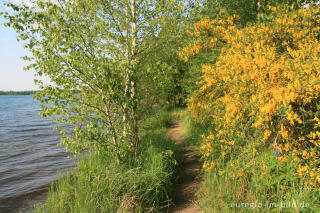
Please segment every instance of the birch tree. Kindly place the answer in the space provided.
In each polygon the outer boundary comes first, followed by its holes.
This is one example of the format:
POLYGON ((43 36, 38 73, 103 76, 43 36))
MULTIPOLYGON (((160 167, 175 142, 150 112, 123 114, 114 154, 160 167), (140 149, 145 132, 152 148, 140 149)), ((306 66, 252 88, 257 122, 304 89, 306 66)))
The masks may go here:
POLYGON ((118 0, 58 0, 54 1, 30 0, 29 5, 7 3, 7 7, 13 8, 11 12, 1 13, 9 21, 5 24, 11 27, 17 31, 19 40, 23 40, 25 48, 29 50, 31 56, 24 57, 30 64, 24 68, 28 70, 35 70, 38 76, 48 76, 53 84, 46 85, 40 80, 35 80, 41 90, 36 97, 43 105, 42 116, 52 116, 63 136, 62 141, 68 151, 79 153, 87 149, 112 153, 119 164, 128 154, 136 157, 139 149, 138 119, 137 115, 139 99, 139 92, 136 86, 138 82, 137 75, 139 71, 138 67, 155 48, 165 40, 170 40, 170 35, 159 37, 159 32, 176 25, 184 9, 183 0, 160 0, 156 1, 118 0), (72 133, 67 132, 64 127, 70 125, 74 126, 72 133), (155 43, 158 38, 159 44, 155 43))

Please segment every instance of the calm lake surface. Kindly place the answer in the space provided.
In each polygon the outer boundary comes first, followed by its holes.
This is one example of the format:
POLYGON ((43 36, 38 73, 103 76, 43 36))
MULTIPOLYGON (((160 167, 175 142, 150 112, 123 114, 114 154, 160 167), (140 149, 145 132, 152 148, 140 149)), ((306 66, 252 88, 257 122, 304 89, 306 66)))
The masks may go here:
POLYGON ((57 179, 58 171, 64 173, 74 167, 76 160, 66 158, 71 154, 66 153, 62 147, 58 149, 57 144, 60 142, 59 137, 50 118, 44 118, 39 115, 41 111, 40 103, 33 99, 33 95, 22 95, 20 96, 0 96, 0 213, 5 212, 27 212, 31 205, 37 202, 42 202, 45 198, 46 191, 50 182, 57 179))

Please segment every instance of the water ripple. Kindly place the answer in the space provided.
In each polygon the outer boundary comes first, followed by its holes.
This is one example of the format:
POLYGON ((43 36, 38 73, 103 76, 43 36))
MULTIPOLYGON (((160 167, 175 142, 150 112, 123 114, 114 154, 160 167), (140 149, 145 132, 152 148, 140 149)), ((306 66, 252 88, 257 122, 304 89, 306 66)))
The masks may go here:
POLYGON ((77 160, 66 158, 69 154, 65 152, 63 148, 58 148, 57 145, 60 141, 54 126, 49 118, 43 118, 39 116, 41 109, 39 102, 33 100, 33 96, 0 96, 0 212, 16 212, 19 208, 26 207, 26 203, 30 203, 30 200, 44 201, 43 195, 51 181, 57 180, 58 175, 58 171, 65 172, 70 170, 75 164, 77 160))

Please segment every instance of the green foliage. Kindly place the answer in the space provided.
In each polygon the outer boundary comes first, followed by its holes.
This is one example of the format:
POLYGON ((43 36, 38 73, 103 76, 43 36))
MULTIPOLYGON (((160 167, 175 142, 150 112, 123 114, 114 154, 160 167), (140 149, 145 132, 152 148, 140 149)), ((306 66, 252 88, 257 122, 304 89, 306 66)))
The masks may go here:
MULTIPOLYGON (((288 159, 282 160, 287 156, 285 150, 273 144, 281 141, 275 137, 268 141, 261 140, 267 135, 262 133, 260 128, 250 128, 250 122, 260 121, 256 118, 249 119, 253 106, 249 105, 249 113, 244 116, 246 120, 241 124, 242 102, 239 99, 244 99, 250 96, 250 92, 241 92, 242 89, 246 90, 256 83, 270 89, 272 83, 268 82, 259 84, 256 78, 241 88, 235 88, 235 94, 227 96, 230 91, 245 81, 242 76, 239 81, 228 84, 228 79, 237 79, 237 73, 255 73, 255 68, 250 67, 245 71, 241 70, 241 61, 240 56, 244 53, 250 53, 247 58, 261 56, 266 57, 270 50, 262 54, 253 54, 253 48, 248 45, 255 40, 248 37, 249 33, 244 33, 244 39, 248 39, 247 43, 241 47, 234 43, 222 45, 222 49, 232 49, 235 59, 229 58, 222 62, 216 63, 216 59, 219 54, 220 43, 213 42, 212 49, 206 49, 211 40, 206 41, 202 35, 211 37, 214 42, 217 37, 214 30, 210 27, 214 25, 209 19, 203 19, 195 28, 193 35, 199 43, 191 43, 187 49, 191 55, 199 54, 204 63, 203 67, 204 76, 201 83, 207 85, 201 88, 195 96, 204 102, 191 105, 190 110, 201 111, 198 121, 209 123, 209 129, 203 132, 193 131, 197 139, 204 142, 199 147, 202 151, 202 159, 206 162, 202 165, 206 171, 203 184, 200 191, 200 206, 204 212, 318 212, 320 208, 318 201, 320 196, 318 187, 311 188, 304 185, 312 177, 316 177, 314 173, 309 174, 306 170, 302 170, 300 165, 296 162, 298 158, 289 155, 288 159), (232 106, 239 107, 240 111, 234 111, 234 116, 228 117, 228 112, 232 111, 232 106), (224 100, 230 100, 230 106, 224 107, 224 100), (230 71, 230 78, 219 78, 230 71), (235 122, 234 126, 227 125, 228 122, 235 122), (212 60, 205 57, 211 53, 212 60), (225 120, 219 120, 219 116, 225 117, 225 120), (228 67, 229 62, 235 69, 228 67), (297 177, 297 170, 302 175, 297 177), (212 90, 216 92, 207 96, 212 90), (201 28, 204 32, 196 32, 201 28), (213 66, 209 68, 205 66, 209 64, 213 66), (304 202, 307 206, 301 207, 304 202), (226 69, 220 70, 220 66, 226 69), (201 44, 203 48, 199 51, 201 44), (256 206, 262 203, 261 207, 256 206)), ((249 22, 259 21, 259 26, 268 26, 273 17, 262 10, 257 12, 251 21, 243 19, 241 12, 242 8, 233 7, 236 11, 229 8, 228 13, 239 15, 241 24, 234 24, 235 32, 240 32, 242 27, 249 22)), ((301 107, 304 112, 309 111, 311 115, 302 114, 303 127, 308 134, 315 129, 312 125, 316 122, 308 119, 316 110, 316 99, 310 99, 307 110, 301 107)), ((269 103, 262 103, 269 98, 261 89, 253 89, 262 98, 256 102, 266 109, 269 103)), ((295 6, 289 5, 284 11, 273 13, 278 15, 282 12, 288 17, 292 17, 292 10, 295 6)), ((258 37, 257 41, 262 43, 264 37, 259 35, 259 29, 251 29, 252 35, 258 37)), ((316 40, 307 38, 312 50, 317 49, 318 45, 316 40)), ((273 58, 272 66, 281 54, 286 54, 282 47, 276 50, 278 55, 273 58)), ((271 33, 272 28, 265 31, 276 37, 284 32, 284 28, 281 28, 280 33, 271 33)), ((237 38, 235 33, 225 36, 238 42, 243 40, 237 38)), ((306 154, 312 155, 311 151, 305 151, 303 156, 304 164, 307 160, 306 154)), ((268 69, 264 67, 256 71, 261 75, 268 69)), ((292 23, 298 25, 296 21, 281 20, 285 24, 292 23)), ((301 51, 308 58, 313 55, 307 51, 301 51)), ((273 133, 280 130, 280 125, 272 129, 273 133)), ((298 128, 298 124, 291 121, 292 128, 298 128)), ((218 32, 223 32, 224 28, 218 24, 218 32)), ((292 72, 292 67, 287 71, 282 69, 280 73, 292 72)), ((294 136, 299 138, 298 131, 292 131, 294 136)), ((298 154, 304 150, 303 145, 297 150, 298 154)), ((279 28, 281 19, 277 19, 280 23, 271 25, 279 28)), ((248 7, 244 12, 250 12, 250 0, 248 7)), ((308 161, 316 164, 318 158, 308 161)), ((235 1, 234 5, 240 4, 245 1, 235 1)), ((292 60, 284 57, 283 61, 288 62, 292 60)), ((303 73, 300 65, 297 73, 303 73)), ((301 13, 309 11, 300 8, 301 13)), ((185 59, 193 64, 193 59, 185 59)), ((284 100, 288 97, 284 95, 280 100, 284 100)), ((313 170, 319 169, 317 166, 313 166, 313 170)), ((276 8, 270 7, 269 8, 276 12, 276 8)), ((248 28, 258 25, 250 24, 248 28)), ((258 51, 264 49, 259 45, 258 51)), ((217 22, 225 20, 217 18, 217 22)), ((287 78, 281 86, 288 82, 287 78)), ((308 103, 304 100, 300 105, 308 103)), ((307 45, 297 45, 302 48, 307 45)), ((298 74, 293 77, 298 80, 298 74)), ((271 106, 272 111, 277 107, 271 106)), ((289 125, 290 117, 288 122, 283 125, 289 125)), ((288 153, 295 153, 291 149, 288 153)), ((225 26, 230 27, 230 22, 225 26)), ((317 98, 318 91, 314 94, 317 98)), ((312 65, 309 61, 306 65, 312 65)), ((243 101, 245 105, 249 101, 243 101)), ((220 58, 225 56, 221 53, 220 58)), ((267 4, 259 6, 270 6, 267 4)), ((316 23, 311 26, 318 26, 316 23)), ((266 119, 267 115, 261 118, 266 119)), ((306 60, 296 60, 302 62, 306 60)), ((276 95, 272 97, 280 97, 276 95)))
POLYGON ((81 156, 78 166, 72 174, 58 180, 55 186, 52 186, 46 204, 37 206, 35 212, 67 212, 93 212, 158 212, 165 209, 169 205, 172 191, 172 185, 178 177, 178 169, 181 158, 181 152, 166 134, 167 128, 167 123, 171 120, 169 112, 160 111, 148 117, 144 122, 141 134, 141 145, 143 148, 139 154, 139 161, 118 165, 105 153, 92 152, 89 156, 81 156))
POLYGON ((185 134, 185 140, 184 144, 187 145, 191 146, 195 149, 199 151, 201 150, 199 149, 202 139, 202 137, 201 136, 206 133, 207 133, 209 126, 206 124, 202 124, 195 121, 195 120, 189 112, 185 109, 184 111, 180 112, 180 113, 182 117, 183 130, 185 134))
POLYGON ((318 212, 320 209, 318 202, 320 197, 318 192, 307 189, 301 185, 301 182, 294 175, 297 165, 282 165, 275 156, 273 151, 266 149, 260 150, 258 154, 254 157, 249 147, 245 147, 239 151, 238 156, 234 156, 230 162, 224 164, 219 171, 205 173, 204 181, 199 192, 200 197, 199 202, 202 209, 206 212, 253 212, 257 211, 268 212, 318 212), (253 156, 255 159, 254 163, 252 160, 253 156))
POLYGON ((183 38, 186 30, 189 24, 187 21, 183 9, 179 12, 177 12, 172 16, 166 16, 165 21, 167 26, 161 27, 159 34, 151 40, 147 40, 150 42, 147 52, 149 53, 145 60, 139 63, 138 86, 142 95, 142 103, 148 102, 148 105, 143 105, 147 107, 151 104, 167 107, 174 107, 184 105, 187 94, 183 80, 186 76, 187 68, 186 64, 182 61, 180 59, 178 55, 180 46, 181 48, 185 42, 183 38))
POLYGON ((0 91, 0 95, 33 95, 37 93, 39 91, 0 91))
MULTIPOLYGON (((253 151, 252 144, 256 143, 248 139, 242 143, 247 144, 234 151, 230 157, 220 158, 218 154, 214 160, 219 166, 219 170, 204 172, 202 185, 198 192, 199 196, 199 205, 202 211, 207 212, 304 212, 318 212, 320 209, 318 202, 320 196, 319 192, 308 189, 302 185, 303 181, 294 175, 299 165, 292 160, 289 164, 282 164, 276 157, 273 149, 263 144, 256 146, 257 150, 253 151)), ((205 124, 197 123, 187 111, 182 113, 184 131, 187 133, 186 142, 200 150, 202 135, 208 134, 210 129, 205 124)), ((241 143, 239 138, 237 142, 241 143)))
POLYGON ((167 112, 163 110, 159 109, 161 110, 151 112, 145 120, 144 122, 143 120, 143 125, 141 134, 143 135, 147 134, 145 133, 152 130, 162 132, 164 128, 168 128, 173 121, 174 118, 167 112))
MULTIPOLYGON (((154 55, 148 58, 145 64, 142 65, 141 69, 145 70, 139 78, 139 87, 142 92, 143 98, 142 102, 146 102, 155 104, 166 107, 170 106, 172 107, 185 105, 186 103, 187 92, 185 89, 185 85, 183 80, 185 77, 187 72, 187 68, 183 62, 180 59, 178 55, 178 48, 179 50, 178 41, 173 41, 162 47, 158 55, 154 55)), ((149 105, 144 105, 147 107, 149 105)))
MULTIPOLYGON (((186 30, 193 31, 195 26, 194 24, 199 21, 207 18, 212 19, 226 19, 231 15, 236 15, 239 19, 236 24, 237 28, 241 28, 253 23, 258 22, 263 24, 269 21, 272 17, 271 11, 267 8, 270 6, 287 5, 287 10, 292 10, 303 7, 307 3, 317 2, 315 1, 285 0, 270 1, 248 0, 231 1, 229 0, 219 0, 211 1, 203 0, 201 1, 195 1, 194 5, 194 9, 189 12, 193 16, 188 20, 190 24, 186 28, 186 30)), ((218 46, 219 47, 208 49, 204 48, 196 55, 189 59, 188 63, 184 63, 184 74, 181 83, 188 99, 192 93, 199 89, 199 85, 195 83, 200 81, 202 74, 199 68, 205 63, 215 64, 216 60, 219 56, 222 45, 218 46)), ((207 36, 199 35, 198 36, 187 34, 182 34, 181 40, 184 40, 184 47, 186 47, 190 44, 200 39, 206 40, 207 36)), ((181 45, 179 49, 182 49, 181 45)))
POLYGON ((230 14, 231 15, 239 15, 242 25, 247 25, 245 24, 255 22, 258 20, 263 20, 268 13, 268 6, 288 5, 291 9, 295 9, 300 8, 307 4, 317 3, 319 0, 274 0, 270 1, 266 0, 239 0, 235 1, 231 0, 220 0, 210 1, 204 0, 199 3, 203 6, 197 10, 199 10, 198 15, 195 15, 195 21, 199 21, 199 19, 203 19, 205 16, 212 19, 216 18, 217 14, 221 13, 221 12, 230 14))
MULTIPOLYGON (((56 128, 64 128, 65 124, 75 126, 73 133, 66 136, 64 129, 60 132, 64 136, 62 141, 68 152, 79 153, 89 148, 114 153, 115 158, 120 161, 138 148, 137 105, 141 98, 145 95, 140 88, 145 88, 139 80, 144 75, 144 71, 152 66, 147 64, 155 60, 147 60, 151 54, 159 55, 160 44, 171 41, 177 31, 174 26, 178 26, 179 16, 183 11, 183 0, 167 1, 141 1, 137 3, 125 1, 81 0, 64 1, 60 0, 56 2, 36 0, 29 4, 6 4, 13 10, 2 14, 7 20, 6 25, 11 27, 18 32, 18 39, 25 41, 25 48, 31 52, 31 56, 23 58, 31 63, 24 69, 35 70, 38 76, 44 75, 50 78, 52 84, 46 86, 41 80, 35 80, 41 90, 37 95, 37 99, 43 103, 43 116, 50 116, 60 125, 56 128)), ((152 87, 149 83, 145 90, 152 87)), ((162 68, 169 65, 161 64, 162 68)), ((169 85, 164 83, 163 88, 169 85)))

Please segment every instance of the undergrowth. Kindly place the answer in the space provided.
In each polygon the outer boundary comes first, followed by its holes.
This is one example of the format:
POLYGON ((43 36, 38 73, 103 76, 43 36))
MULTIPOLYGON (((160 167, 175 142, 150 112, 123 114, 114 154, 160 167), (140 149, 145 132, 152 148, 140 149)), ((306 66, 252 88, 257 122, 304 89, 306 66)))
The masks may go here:
POLYGON ((267 6, 268 18, 241 27, 238 16, 222 13, 213 19, 205 18, 195 23, 193 29, 188 32, 191 40, 182 50, 179 55, 186 62, 192 63, 195 57, 203 57, 200 67, 202 74, 201 80, 196 83, 200 86, 189 98, 188 109, 197 122, 204 126, 202 133, 195 124, 189 124, 191 132, 200 151, 203 164, 204 182, 199 193, 199 203, 203 212, 320 212, 320 120, 319 116, 320 102, 320 66, 319 62, 320 50, 319 31, 320 27, 319 8, 311 4, 301 9, 294 9, 284 3, 276 6, 267 6), (203 52, 211 56, 205 59, 203 52))
POLYGON ((164 111, 159 111, 150 115, 141 125, 140 137, 141 139, 141 151, 139 154, 139 161, 135 163, 127 163, 120 165, 116 164, 106 153, 91 152, 90 155, 81 157, 76 168, 74 169, 73 174, 59 179, 55 186, 52 185, 45 204, 36 206, 35 212, 60 212, 58 213, 81 212, 91 213, 100 212, 159 212, 165 209, 170 205, 172 184, 178 179, 178 167, 182 156, 179 149, 166 134, 167 128, 173 120, 171 113, 164 111))
MULTIPOLYGON (((278 160, 274 150, 267 146, 259 145, 254 153, 252 144, 257 143, 248 139, 243 139, 243 145, 235 152, 231 156, 225 157, 218 156, 213 160, 219 164, 219 170, 203 171, 203 181, 200 189, 198 192, 199 198, 198 202, 199 206, 203 212, 302 212, 319 212, 320 208, 319 204, 320 196, 319 192, 307 189, 303 185, 304 180, 293 175, 298 165, 292 160, 290 164, 283 164, 278 160)), ((183 122, 184 129, 188 138, 186 142, 200 150, 202 135, 207 134, 209 130, 207 126, 196 122, 187 112, 182 113, 184 117, 183 122)), ((206 162, 202 159, 203 165, 206 162)))

